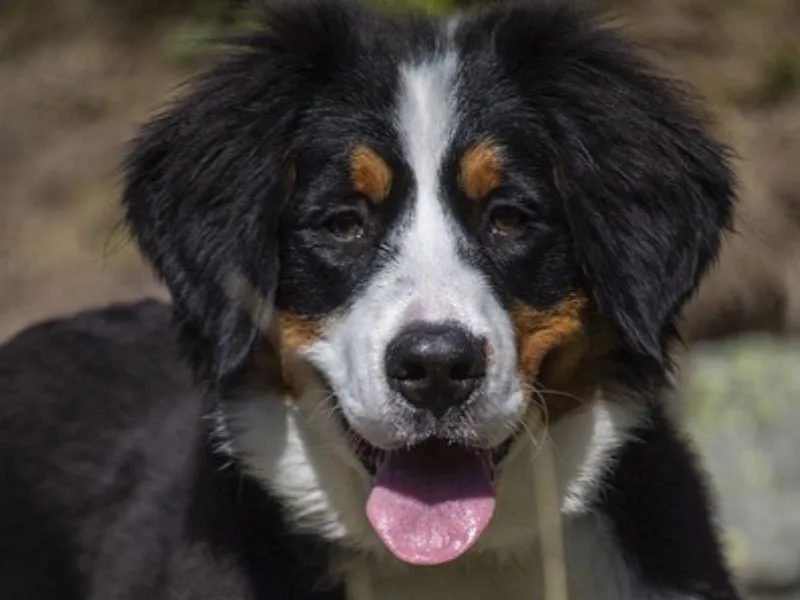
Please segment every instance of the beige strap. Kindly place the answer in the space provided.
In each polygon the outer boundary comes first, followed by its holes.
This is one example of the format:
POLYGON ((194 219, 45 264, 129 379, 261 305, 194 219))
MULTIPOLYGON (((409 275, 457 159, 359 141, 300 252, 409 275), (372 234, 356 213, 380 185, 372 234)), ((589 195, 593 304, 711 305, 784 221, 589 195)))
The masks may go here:
MULTIPOLYGON (((541 544, 541 556, 543 572, 544 600, 568 600, 569 596, 562 528, 561 510, 556 471, 554 445, 549 436, 545 436, 540 445, 538 452, 534 453, 532 464, 541 544)), ((538 598, 538 590, 534 590, 534 598, 538 598)))

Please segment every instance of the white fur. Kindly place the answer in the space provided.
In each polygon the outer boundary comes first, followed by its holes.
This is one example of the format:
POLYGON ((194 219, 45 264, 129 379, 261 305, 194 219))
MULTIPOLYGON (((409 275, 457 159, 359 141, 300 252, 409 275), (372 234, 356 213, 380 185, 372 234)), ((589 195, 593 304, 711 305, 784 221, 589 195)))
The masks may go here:
MULTIPOLYGON (((326 376, 350 425, 373 445, 390 450, 414 442, 407 417, 412 408, 391 394, 384 370, 385 348, 402 328, 415 321, 455 321, 475 335, 485 337, 492 349, 483 396, 470 410, 475 443, 488 447, 501 443, 524 417, 529 429, 535 428, 537 415, 525 413, 526 402, 518 376, 514 332, 508 316, 480 273, 459 257, 460 232, 443 199, 440 169, 458 121, 454 101, 458 80, 458 57, 444 50, 439 56, 401 69, 401 94, 397 107, 397 124, 415 183, 409 211, 389 237, 396 258, 377 273, 344 316, 328 326, 320 338, 300 354, 326 376)), ((538 441, 524 435, 516 442, 496 479, 497 504, 494 519, 471 552, 452 564, 430 568, 403 566, 386 551, 368 522, 364 512, 372 481, 350 448, 337 421, 331 417, 334 406, 321 384, 311 386, 302 398, 250 397, 226 399, 223 429, 234 439, 233 449, 249 471, 279 498, 296 527, 333 539, 360 558, 363 589, 370 588, 368 600, 476 600, 495 597, 512 600, 541 597, 541 579, 533 473, 538 441)), ((589 510, 599 480, 639 416, 629 404, 607 402, 600 398, 558 423, 549 432, 555 450, 557 489, 564 517, 571 600, 627 600, 652 598, 629 570, 601 518, 589 510)))
POLYGON ((331 416, 331 408, 321 389, 311 389, 303 399, 292 399, 278 395, 227 399, 225 404, 224 417, 227 429, 234 441, 232 450, 242 461, 246 469, 281 500, 291 521, 300 529, 320 535, 328 539, 343 541, 358 546, 375 546, 381 544, 363 515, 363 510, 370 487, 370 480, 344 439, 338 424, 331 416))

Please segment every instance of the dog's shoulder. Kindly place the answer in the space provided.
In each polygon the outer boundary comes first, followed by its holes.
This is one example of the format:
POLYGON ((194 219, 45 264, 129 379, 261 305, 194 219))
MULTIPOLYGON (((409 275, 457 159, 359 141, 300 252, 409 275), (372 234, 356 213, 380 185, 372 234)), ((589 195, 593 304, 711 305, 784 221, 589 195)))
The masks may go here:
POLYGON ((181 464, 189 460, 201 401, 176 358, 169 331, 169 309, 155 302, 144 302, 76 314, 39 323, 19 333, 0 348, 0 421, 3 433, 0 443, 0 479, 4 483, 0 501, 0 566, 0 586, 12 599, 61 597, 72 598, 93 597, 88 589, 98 584, 83 575, 110 558, 103 555, 113 547, 118 552, 120 569, 139 570, 148 560, 158 564, 158 554, 144 555, 149 534, 167 540, 168 509, 159 509, 152 504, 165 487, 187 485, 181 464), (134 543, 114 544, 116 536, 126 536, 134 543))
MULTIPOLYGON (((191 382, 191 377, 179 360, 171 332, 169 308, 153 300, 88 311, 39 323, 19 333, 0 348, 0 417, 8 434, 1 443, 20 452, 36 452, 44 465, 78 459, 82 462, 108 458, 106 454, 119 444, 120 435, 133 432, 142 421, 153 417, 159 412, 196 410, 196 390, 191 382)), ((129 448, 138 445, 129 440, 129 448)))
POLYGON ((4 457, 16 455, 14 469, 27 479, 64 479, 70 489, 107 485, 99 471, 110 468, 123 471, 150 454, 175 456, 184 440, 197 434, 191 430, 202 412, 203 394, 194 385, 190 374, 179 359, 170 324, 170 309, 154 300, 84 312, 39 323, 21 332, 0 348, 0 416, 5 434, 0 444, 4 457), (167 430, 184 434, 160 438, 158 432, 167 430))
POLYGON ((177 597, 212 598, 312 597, 302 579, 314 580, 299 568, 298 553, 303 555, 306 569, 316 569, 315 550, 296 535, 290 543, 278 544, 283 532, 279 510, 263 491, 208 445, 207 424, 214 398, 197 386, 175 347, 169 306, 148 301, 86 312, 37 324, 18 334, 0 348, 0 482, 0 587, 6 600, 102 598, 164 599, 177 597))

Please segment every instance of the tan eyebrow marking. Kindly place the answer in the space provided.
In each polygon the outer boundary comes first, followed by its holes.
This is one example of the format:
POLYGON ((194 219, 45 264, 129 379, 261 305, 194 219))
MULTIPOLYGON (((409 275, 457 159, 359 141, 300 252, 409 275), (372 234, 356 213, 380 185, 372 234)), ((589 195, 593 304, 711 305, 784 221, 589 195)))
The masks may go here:
POLYGON ((500 186, 502 182, 502 158, 500 149, 489 141, 485 140, 479 142, 466 151, 462 157, 460 163, 459 183, 466 196, 473 200, 480 200, 486 198, 489 194, 500 186))
POLYGON ((373 203, 379 203, 388 198, 392 186, 393 174, 391 169, 384 159, 374 150, 365 144, 358 144, 351 153, 349 162, 351 183, 356 191, 368 197, 373 203))

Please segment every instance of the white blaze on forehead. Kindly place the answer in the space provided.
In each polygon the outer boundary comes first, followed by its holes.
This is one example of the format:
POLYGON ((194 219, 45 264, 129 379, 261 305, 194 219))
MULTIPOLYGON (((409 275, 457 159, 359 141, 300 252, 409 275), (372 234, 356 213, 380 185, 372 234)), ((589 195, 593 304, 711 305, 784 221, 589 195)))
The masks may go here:
POLYGON ((436 193, 439 186, 439 173, 442 160, 452 137, 454 118, 455 90, 457 66, 457 57, 451 51, 434 60, 430 60, 417 64, 403 66, 401 70, 401 95, 399 111, 399 124, 408 160, 416 178, 418 191, 436 193))
POLYGON ((473 289, 450 289, 453 294, 475 291, 477 273, 467 274, 468 269, 458 257, 457 246, 459 229, 444 205, 442 178, 442 164, 452 140, 456 122, 456 94, 458 59, 455 53, 448 52, 419 63, 404 66, 401 70, 401 94, 398 113, 399 128, 406 158, 414 177, 414 187, 411 192, 412 212, 400 232, 398 268, 414 280, 414 286, 426 305, 429 319, 438 316, 435 305, 444 310, 447 303, 451 311, 454 303, 440 297, 438 302, 434 300, 447 280, 451 285, 461 279, 462 286, 473 289), (434 297, 429 296, 428 291, 435 292, 434 297))

